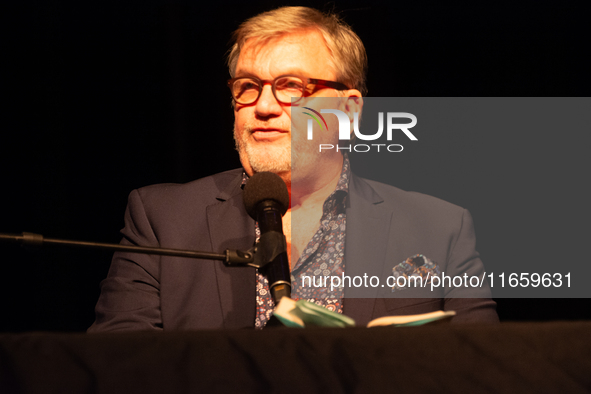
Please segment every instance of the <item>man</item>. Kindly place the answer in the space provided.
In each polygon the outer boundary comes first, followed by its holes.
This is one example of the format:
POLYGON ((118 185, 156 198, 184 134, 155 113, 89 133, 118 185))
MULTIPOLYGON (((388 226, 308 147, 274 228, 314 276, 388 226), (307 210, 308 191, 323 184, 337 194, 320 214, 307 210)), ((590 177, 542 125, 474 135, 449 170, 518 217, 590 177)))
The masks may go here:
MULTIPOLYGON (((371 261, 376 275, 391 271, 398 263, 417 254, 428 256, 448 273, 477 275, 483 273, 482 265, 474 248, 474 232, 469 214, 463 209, 433 198, 358 178, 351 174, 347 157, 336 151, 317 152, 318 142, 337 144, 338 134, 334 119, 329 119, 328 128, 312 146, 298 127, 292 128, 292 117, 299 108, 291 99, 309 100, 318 97, 335 98, 340 110, 350 115, 361 111, 365 77, 366 57, 363 45, 353 31, 334 15, 326 15, 306 7, 286 7, 259 15, 243 23, 235 34, 236 42, 229 57, 231 78, 229 85, 234 101, 235 123, 234 136, 243 169, 229 171, 183 185, 156 185, 132 191, 126 213, 123 243, 220 252, 226 249, 249 250, 258 235, 258 225, 245 212, 241 189, 256 172, 269 171, 278 174, 286 182, 292 205, 283 218, 293 283, 292 298, 308 299, 351 317, 360 325, 383 315, 423 313, 443 309, 456 310, 456 321, 495 322, 498 318, 487 288, 471 299, 457 297, 458 289, 430 298, 347 298, 341 287, 329 294, 327 287, 320 288, 303 285, 300 279, 307 275, 364 275, 373 269, 363 261, 371 261)), ((101 295, 96 308, 96 321, 88 331, 159 329, 187 329, 264 327, 274 307, 265 277, 253 268, 229 268, 218 262, 198 262, 188 259, 117 252, 114 256, 108 277, 102 284, 101 295)))

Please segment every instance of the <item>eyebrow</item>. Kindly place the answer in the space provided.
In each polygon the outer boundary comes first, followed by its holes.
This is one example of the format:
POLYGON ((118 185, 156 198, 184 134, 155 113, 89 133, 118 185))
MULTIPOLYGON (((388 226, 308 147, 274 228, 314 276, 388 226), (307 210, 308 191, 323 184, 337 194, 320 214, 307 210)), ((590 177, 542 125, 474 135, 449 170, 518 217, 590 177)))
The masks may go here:
MULTIPOLYGON (((275 77, 276 78, 280 76, 290 75, 295 76, 306 78, 309 78, 316 79, 310 76, 309 76, 307 72, 306 72, 301 69, 288 69, 288 70, 280 74, 275 77)), ((235 73, 234 78, 248 77, 252 77, 260 79, 264 79, 253 73, 244 71, 240 71, 235 73)))
POLYGON ((257 78, 258 78, 255 74, 247 72, 244 73, 240 72, 241 73, 236 72, 238 73, 235 73, 234 78, 250 77, 257 78))

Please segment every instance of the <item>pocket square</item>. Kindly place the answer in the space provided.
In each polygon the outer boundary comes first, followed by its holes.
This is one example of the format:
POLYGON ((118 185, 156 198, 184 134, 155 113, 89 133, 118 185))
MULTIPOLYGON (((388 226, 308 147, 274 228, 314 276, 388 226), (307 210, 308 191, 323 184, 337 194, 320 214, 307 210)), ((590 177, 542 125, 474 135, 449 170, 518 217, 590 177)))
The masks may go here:
POLYGON ((408 258, 392 268, 392 275, 394 278, 394 285, 392 288, 392 292, 400 291, 408 288, 423 287, 430 283, 432 277, 439 276, 440 272, 439 266, 422 254, 418 254, 408 258))

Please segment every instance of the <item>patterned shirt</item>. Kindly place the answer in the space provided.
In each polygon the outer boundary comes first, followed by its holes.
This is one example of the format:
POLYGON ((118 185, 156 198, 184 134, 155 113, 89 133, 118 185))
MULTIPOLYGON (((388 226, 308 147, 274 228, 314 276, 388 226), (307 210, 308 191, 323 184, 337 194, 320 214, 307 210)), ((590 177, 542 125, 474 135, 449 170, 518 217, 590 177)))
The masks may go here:
MULTIPOLYGON (((341 277, 345 269, 344 253, 346 226, 346 204, 350 175, 350 166, 348 157, 344 155, 342 170, 335 190, 325 201, 323 205, 323 212, 320 222, 320 226, 302 253, 295 265, 292 264, 291 280, 292 284, 291 298, 295 300, 304 299, 315 303, 335 312, 342 313, 343 303, 343 287, 336 288, 331 291, 330 277, 325 284, 324 276, 336 276, 341 277)), ((256 309, 255 328, 262 329, 270 318, 274 309, 275 304, 270 293, 268 280, 257 269, 256 276, 256 309)), ((259 223, 255 223, 255 230, 257 242, 260 237, 259 223)), ((243 180, 243 186, 246 182, 248 177, 244 173, 243 180)))

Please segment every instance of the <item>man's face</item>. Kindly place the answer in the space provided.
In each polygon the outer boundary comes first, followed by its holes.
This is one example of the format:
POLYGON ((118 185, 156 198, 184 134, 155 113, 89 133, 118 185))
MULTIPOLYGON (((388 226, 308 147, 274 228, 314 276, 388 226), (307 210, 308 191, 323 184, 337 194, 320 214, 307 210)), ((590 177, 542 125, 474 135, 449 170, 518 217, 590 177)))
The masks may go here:
MULTIPOLYGON (((274 98, 271 84, 265 84, 257 102, 250 105, 235 104, 235 120, 234 135, 242 164, 249 176, 256 172, 269 171, 280 174, 285 180, 290 179, 292 167, 291 146, 292 141, 291 122, 291 108, 289 104, 281 104, 274 98)), ((249 40, 242 49, 236 67, 235 77, 253 76, 263 80, 272 80, 279 76, 288 74, 308 78, 313 78, 336 81, 337 77, 334 67, 330 63, 330 54, 320 33, 316 29, 283 35, 261 44, 249 40)), ((318 94, 324 96, 337 96, 338 92, 332 89, 322 89, 318 94)), ((339 138, 335 132, 325 137, 333 143, 339 138)), ((299 157, 300 150, 295 150, 299 157)))

